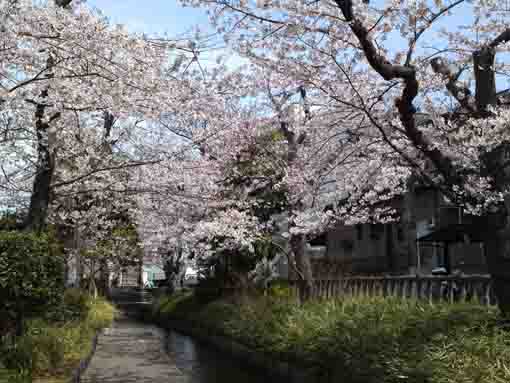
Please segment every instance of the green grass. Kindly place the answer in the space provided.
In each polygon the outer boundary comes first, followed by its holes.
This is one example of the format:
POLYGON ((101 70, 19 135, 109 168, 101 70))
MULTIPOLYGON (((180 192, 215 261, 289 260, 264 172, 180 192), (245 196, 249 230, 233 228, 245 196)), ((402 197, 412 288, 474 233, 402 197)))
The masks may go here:
MULTIPOLYGON (((5 352, 0 355, 0 382, 23 382, 21 378, 15 379, 16 375, 13 370, 9 371, 2 369, 2 365, 12 365, 18 363, 22 359, 28 359, 33 381, 43 383, 58 383, 68 381, 69 376, 83 358, 89 354, 91 350, 93 336, 98 329, 106 327, 114 320, 115 308, 102 298, 94 299, 88 296, 78 296, 75 298, 71 297, 73 306, 74 314, 71 320, 62 320, 58 321, 38 318, 28 321, 26 335, 16 340, 16 349, 11 345, 4 345, 5 352)), ((63 309, 71 307, 71 303, 63 309)), ((78 294, 72 291, 70 295, 78 294)))
POLYGON ((362 298, 313 302, 299 306, 287 300, 261 297, 248 299, 240 302, 215 301, 205 305, 199 303, 194 296, 188 294, 162 298, 155 304, 154 313, 160 318, 172 318, 185 319, 205 328, 214 333, 230 337, 250 347, 270 354, 281 359, 316 367, 325 375, 334 376, 334 380, 352 383, 406 382, 415 383, 496 383, 510 382, 510 333, 504 328, 496 310, 472 304, 432 305, 423 302, 376 298, 362 298))

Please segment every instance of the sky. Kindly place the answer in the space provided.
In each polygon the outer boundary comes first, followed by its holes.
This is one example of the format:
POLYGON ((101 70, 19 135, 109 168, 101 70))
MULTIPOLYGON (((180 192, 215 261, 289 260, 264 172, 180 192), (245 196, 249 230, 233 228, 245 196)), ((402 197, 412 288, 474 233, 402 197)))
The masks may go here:
POLYGON ((189 32, 193 26, 198 24, 204 27, 208 25, 208 20, 206 11, 202 8, 183 7, 175 0, 87 0, 87 4, 91 6, 100 9, 114 24, 124 24, 130 30, 134 32, 144 32, 150 34, 161 34, 166 32, 171 37, 184 33, 189 32))
MULTIPOLYGON (((216 33, 214 29, 210 24, 205 8, 182 7, 177 0, 87 0, 88 5, 99 10, 115 24, 123 24, 130 32, 144 33, 152 37, 156 35, 165 35, 171 39, 179 38, 184 35, 189 36, 196 26, 200 26, 200 32, 206 34, 216 33)), ((217 45, 219 49, 208 50, 200 55, 200 62, 203 67, 214 67, 218 56, 225 56, 227 66, 233 70, 245 62, 238 56, 228 49, 223 49, 224 42, 216 39, 213 45, 217 45)))

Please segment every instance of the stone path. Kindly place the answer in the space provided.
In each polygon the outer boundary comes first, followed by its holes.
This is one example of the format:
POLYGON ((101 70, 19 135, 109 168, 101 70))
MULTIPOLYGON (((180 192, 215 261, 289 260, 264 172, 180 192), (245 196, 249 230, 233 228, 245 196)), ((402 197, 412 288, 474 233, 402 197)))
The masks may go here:
POLYGON ((184 375, 176 366, 174 362, 164 348, 165 335, 163 331, 151 325, 146 325, 124 317, 119 317, 110 328, 105 329, 99 338, 97 348, 89 366, 81 380, 82 383, 189 383, 189 378, 184 375))

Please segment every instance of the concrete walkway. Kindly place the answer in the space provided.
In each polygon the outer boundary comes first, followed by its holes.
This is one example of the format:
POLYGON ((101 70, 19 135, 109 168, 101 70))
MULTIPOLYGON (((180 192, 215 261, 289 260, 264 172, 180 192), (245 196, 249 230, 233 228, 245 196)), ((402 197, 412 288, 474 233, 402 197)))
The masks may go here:
POLYGON ((110 328, 105 329, 99 338, 97 348, 89 366, 81 380, 82 383, 183 383, 190 381, 176 366, 164 347, 165 333, 156 327, 140 323, 121 315, 110 328))

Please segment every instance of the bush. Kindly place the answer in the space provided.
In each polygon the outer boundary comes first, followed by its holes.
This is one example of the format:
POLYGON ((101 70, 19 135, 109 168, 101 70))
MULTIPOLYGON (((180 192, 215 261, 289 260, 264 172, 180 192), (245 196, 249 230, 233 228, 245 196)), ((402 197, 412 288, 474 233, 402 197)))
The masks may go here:
POLYGON ((272 283, 268 290, 268 295, 275 298, 280 299, 291 299, 294 295, 291 287, 288 282, 284 281, 277 281, 272 283))
POLYGON ((21 337, 15 344, 11 345, 3 344, 1 351, 2 355, 1 359, 2 363, 7 369, 17 371, 15 372, 28 371, 32 371, 33 361, 32 353, 33 345, 31 337, 21 337))
POLYGON ((66 290, 64 294, 63 301, 64 307, 71 312, 82 315, 87 315, 91 305, 91 299, 88 293, 83 290, 76 288, 72 288, 66 290))
POLYGON ((65 323, 55 323, 43 318, 30 319, 27 323, 27 331, 23 336, 16 338, 14 342, 4 342, 0 354, 0 363, 21 377, 28 372, 35 377, 40 376, 58 376, 65 375, 66 371, 81 360, 89 352, 91 345, 91 340, 96 330, 110 325, 115 315, 115 308, 103 299, 94 299, 85 293, 75 290, 69 290, 65 295, 64 300, 72 306, 67 310, 75 313, 75 319, 65 323))
POLYGON ((114 307, 105 300, 101 298, 91 299, 86 324, 95 330, 102 328, 108 327, 113 321, 115 317, 116 311, 114 307))
POLYGON ((431 304, 424 302, 386 298, 357 298, 312 302, 299 306, 286 299, 271 297, 249 298, 235 304, 226 300, 219 300, 203 305, 191 304, 193 297, 167 299, 154 309, 160 318, 177 316, 197 323, 212 333, 227 336, 253 349, 293 363, 317 368, 330 381, 344 381, 354 383, 404 382, 411 383, 489 383, 510 381, 510 333, 499 326, 500 320, 497 310, 471 304, 431 304))
POLYGON ((60 306, 64 287, 64 268, 65 262, 59 247, 48 235, 13 231, 9 232, 0 232, 0 306, 5 316, 16 318, 19 332, 24 317, 34 316, 52 306, 60 306))
POLYGON ((200 279, 198 284, 195 288, 195 294, 198 300, 204 303, 212 301, 219 298, 222 294, 223 289, 224 285, 222 278, 216 277, 209 277, 202 279, 200 279))

